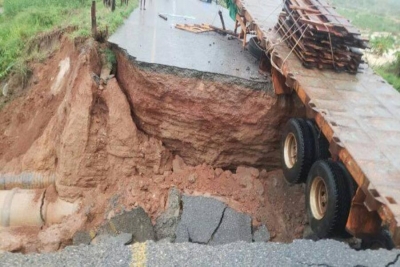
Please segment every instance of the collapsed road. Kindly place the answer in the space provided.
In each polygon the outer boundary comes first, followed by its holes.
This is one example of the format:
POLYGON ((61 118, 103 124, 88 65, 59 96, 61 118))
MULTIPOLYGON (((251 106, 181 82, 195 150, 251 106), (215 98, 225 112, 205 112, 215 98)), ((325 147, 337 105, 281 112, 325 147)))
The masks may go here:
MULTIPOLYGON (((32 66, 32 75, 22 96, 14 100, 0 112, 0 181, 1 187, 0 202, 4 212, 0 213, 1 233, 0 250, 27 253, 56 251, 72 244, 76 233, 88 231, 93 233, 114 218, 135 208, 142 207, 154 226, 166 209, 169 190, 174 186, 186 195, 209 196, 219 199, 235 211, 247 214, 251 219, 251 228, 266 225, 271 234, 271 241, 288 242, 302 237, 306 223, 304 206, 303 186, 290 186, 286 184, 279 169, 280 164, 279 147, 280 131, 286 120, 298 114, 304 114, 304 108, 296 97, 275 97, 270 79, 259 74, 255 58, 241 49, 239 40, 231 40, 214 32, 206 33, 200 49, 190 33, 176 29, 169 24, 174 21, 191 20, 190 16, 180 17, 185 7, 190 9, 191 14, 211 17, 212 9, 218 14, 219 6, 195 1, 196 9, 189 5, 177 5, 177 13, 166 21, 158 17, 158 13, 173 14, 173 3, 153 1, 145 12, 135 11, 115 36, 126 36, 127 44, 137 44, 135 34, 143 34, 143 45, 138 44, 135 49, 148 49, 155 35, 154 48, 168 38, 171 47, 175 42, 185 56, 176 61, 180 67, 152 61, 150 56, 139 61, 139 55, 149 55, 150 51, 125 50, 114 44, 115 66, 108 61, 103 51, 107 48, 91 39, 71 41, 59 30, 40 37, 50 46, 61 47, 45 62, 32 66), (229 64, 226 69, 217 58, 223 43, 230 47, 223 57, 229 64), (240 69, 232 68, 235 55, 241 55, 240 69), (192 66, 191 56, 203 60, 197 69, 192 66), (161 30, 139 32, 140 28, 148 29, 160 23, 161 30), (156 38, 166 32, 171 34, 156 38)), ((161 53, 157 49, 153 59, 174 62, 174 53, 161 53)))
MULTIPOLYGON (((218 10, 223 10, 224 17, 228 18, 228 11, 216 5, 192 0, 192 4, 181 1, 153 1, 147 4, 146 11, 135 10, 125 24, 109 39, 116 57, 116 66, 107 66, 98 43, 92 40, 72 42, 60 34, 51 40, 63 46, 45 65, 36 66, 28 93, 7 106, 0 117, 0 159, 2 192, 1 199, 3 205, 0 250, 25 253, 63 251, 40 255, 0 254, 1 264, 64 265, 151 266, 185 265, 194 266, 223 265, 273 265, 306 266, 312 265, 335 266, 382 266, 398 264, 398 251, 356 251, 339 242, 298 240, 289 245, 272 242, 289 242, 302 237, 306 227, 304 185, 288 185, 281 170, 280 136, 287 121, 293 117, 305 117, 307 111, 296 94, 274 95, 273 77, 261 75, 258 70, 258 61, 242 48, 240 40, 209 32, 199 35, 173 28, 175 23, 209 23, 219 27, 218 10), (193 213, 184 210, 194 206, 190 200, 185 202, 189 196, 204 196, 220 200, 219 204, 204 204, 193 213), (175 187, 185 195, 173 213, 169 212, 169 191, 175 187), (261 243, 252 243, 260 229, 264 229, 261 243), (205 207, 215 207, 214 212, 206 211, 205 207), (232 232, 239 226, 246 230, 232 232), (197 233, 200 227, 207 235, 197 233), (160 19, 159 13, 169 20, 160 19), (171 245, 171 241, 184 243, 171 245)), ((226 28, 235 27, 226 18, 226 28)))

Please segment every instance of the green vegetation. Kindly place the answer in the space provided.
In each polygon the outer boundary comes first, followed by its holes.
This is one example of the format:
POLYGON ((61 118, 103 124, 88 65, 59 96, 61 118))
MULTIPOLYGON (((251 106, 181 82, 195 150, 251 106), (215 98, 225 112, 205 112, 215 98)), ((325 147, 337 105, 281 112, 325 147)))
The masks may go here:
MULTIPOLYGON (((72 37, 82 36, 86 37, 90 36, 91 30, 90 7, 92 1, 87 0, 0 0, 0 6, 3 5, 4 10, 4 14, 0 15, 0 80, 4 78, 11 72, 20 72, 23 74, 27 73, 27 68, 23 66, 26 61, 45 57, 46 56, 31 50, 27 44, 33 43, 39 33, 43 33, 50 32, 56 29, 63 29, 73 25, 72 37)), ((104 31, 108 26, 108 32, 112 34, 137 5, 137 0, 130 1, 129 6, 121 5, 118 0, 116 10, 113 12, 104 6, 102 0, 96 0, 98 29, 104 31)))
POLYGON ((372 32, 390 32, 398 34, 400 30, 400 21, 398 16, 400 12, 400 1, 396 0, 351 0, 353 1, 345 0, 331 0, 332 4, 337 7, 337 11, 345 17, 351 20, 354 25, 362 29, 372 32))
POLYGON ((377 67, 376 66, 375 71, 379 74, 389 83, 395 88, 399 91, 400 91, 400 52, 398 52, 396 57, 396 61, 394 63, 390 64, 381 67, 377 67))
MULTIPOLYGON (((389 32, 391 35, 384 35, 373 38, 370 42, 373 52, 380 56, 392 49, 400 49, 400 21, 399 17, 400 11, 400 0, 354 0, 350 1, 346 0, 331 0, 332 4, 337 7, 337 11, 342 15, 352 21, 352 24, 363 30, 365 32, 372 34, 375 32, 389 32)), ((396 62, 382 66, 372 66, 376 72, 395 88, 400 92, 400 52, 397 53, 396 62)))
POLYGON ((371 14, 370 11, 361 11, 352 9, 340 8, 342 7, 336 9, 340 14, 347 18, 351 19, 352 24, 356 26, 365 30, 376 32, 387 32, 398 33, 400 26, 400 22, 395 19, 397 18, 388 16, 376 14, 371 14))
POLYGON ((373 51, 377 54, 381 56, 385 53, 386 53, 391 49, 393 48, 396 42, 396 39, 392 36, 380 36, 370 40, 370 44, 372 47, 373 51))

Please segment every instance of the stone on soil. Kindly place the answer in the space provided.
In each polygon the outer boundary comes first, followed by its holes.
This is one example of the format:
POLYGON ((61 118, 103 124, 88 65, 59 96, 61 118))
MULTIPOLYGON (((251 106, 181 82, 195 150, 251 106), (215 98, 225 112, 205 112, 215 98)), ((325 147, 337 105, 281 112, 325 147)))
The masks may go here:
POLYGON ((121 214, 116 216, 112 218, 104 225, 99 229, 99 234, 109 234, 115 236, 121 233, 129 233, 133 235, 133 242, 143 242, 147 240, 155 240, 155 236, 153 226, 151 220, 145 211, 140 207, 127 211, 126 211, 121 214))
POLYGON ((97 245, 101 243, 108 242, 116 242, 123 245, 127 245, 131 243, 132 243, 132 238, 133 238, 132 234, 128 233, 121 233, 120 235, 114 236, 106 234, 99 235, 94 238, 91 242, 92 245, 97 245))
POLYGON ((73 237, 73 245, 77 245, 76 246, 81 244, 88 245, 92 241, 92 237, 91 237, 89 232, 85 231, 77 231, 73 237))
POLYGON ((156 223, 154 228, 157 240, 167 239, 172 242, 175 240, 175 234, 180 218, 180 210, 181 194, 177 188, 173 187, 169 192, 166 211, 159 217, 157 218, 156 223))
POLYGON ((223 203, 214 199, 199 196, 195 197, 183 196, 183 210, 181 220, 176 231, 176 242, 186 242, 191 241, 191 242, 207 244, 211 239, 212 235, 220 224, 223 213, 226 207, 227 206, 223 203))
POLYGON ((251 223, 251 218, 246 214, 238 212, 230 208, 226 208, 224 212, 223 217, 221 223, 210 242, 211 245, 225 244, 240 241, 252 242, 251 223))
POLYGON ((253 241, 256 242, 268 242, 270 239, 270 235, 269 231, 265 225, 261 225, 254 233, 253 237, 253 241))
POLYGON ((186 165, 182 158, 178 156, 176 156, 173 161, 172 164, 173 171, 177 173, 181 172, 185 169, 186 165))

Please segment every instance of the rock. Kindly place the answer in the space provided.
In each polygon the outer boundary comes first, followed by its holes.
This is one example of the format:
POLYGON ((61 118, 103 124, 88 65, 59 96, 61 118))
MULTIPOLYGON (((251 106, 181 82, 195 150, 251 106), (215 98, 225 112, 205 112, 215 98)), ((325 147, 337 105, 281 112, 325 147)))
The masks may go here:
POLYGON ((194 174, 189 175, 188 180, 190 183, 195 183, 197 179, 197 174, 193 173, 194 174))
POLYGON ((126 245, 131 244, 133 240, 133 235, 129 233, 122 233, 117 236, 115 238, 114 236, 114 240, 121 244, 126 245))
POLYGON ((156 220, 155 228, 156 240, 169 239, 172 243, 175 239, 175 234, 180 218, 180 209, 181 195, 178 189, 177 190, 174 186, 169 192, 166 211, 160 216, 156 220))
POLYGON ((264 169, 262 170, 261 171, 259 175, 260 178, 263 179, 267 178, 267 174, 268 175, 266 170, 264 169))
POLYGON ((161 183, 165 181, 165 179, 164 175, 155 175, 153 178, 154 182, 157 184, 161 183))
POLYGON ((115 236, 121 233, 129 233, 133 235, 133 242, 143 242, 147 240, 155 240, 155 236, 153 226, 149 217, 145 211, 140 207, 127 211, 112 218, 104 225, 100 228, 98 234, 109 234, 115 236))
POLYGON ((207 244, 211 239, 212 235, 220 224, 223 213, 226 207, 225 204, 215 199, 198 196, 194 197, 188 196, 183 196, 183 210, 181 220, 178 225, 176 233, 176 242, 184 242, 191 241, 191 242, 207 244))
POLYGON ((261 196, 263 195, 264 191, 264 187, 261 181, 259 180, 255 180, 254 183, 254 188, 258 195, 261 196))
POLYGON ((172 163, 172 167, 174 172, 178 173, 183 171, 186 167, 186 165, 182 158, 177 155, 174 159, 172 163))
POLYGON ((253 241, 256 242, 268 242, 270 240, 271 236, 269 232, 269 231, 265 225, 262 225, 254 232, 253 237, 253 241))
POLYGON ((190 238, 187 226, 181 223, 179 224, 178 224, 175 235, 176 237, 175 242, 180 243, 193 241, 190 238))
POLYGON ((119 243, 123 245, 127 245, 131 243, 133 239, 132 234, 128 233, 121 233, 120 235, 114 236, 107 234, 102 234, 97 236, 92 240, 90 244, 93 245, 95 245, 106 242, 115 242, 119 243))
POLYGON ((255 178, 259 178, 260 173, 258 169, 254 168, 250 168, 250 172, 251 176, 255 178))
POLYGON ((230 208, 226 208, 221 222, 212 239, 209 244, 214 245, 224 244, 231 243, 239 241, 252 242, 251 223, 251 218, 246 214, 240 213, 230 208))
POLYGON ((216 177, 218 177, 223 173, 223 169, 219 168, 217 168, 216 167, 215 172, 216 177))
POLYGON ((98 245, 98 244, 106 242, 111 240, 113 236, 112 236, 108 234, 100 234, 102 235, 97 235, 91 242, 90 244, 93 245, 98 245))
POLYGON ((3 86, 2 91, 3 96, 7 96, 9 91, 8 89, 9 87, 8 83, 7 83, 3 86))
POLYGON ((180 214, 181 197, 181 193, 180 192, 177 188, 173 187, 169 192, 167 203, 167 207, 168 213, 174 216, 179 216, 180 214))
POLYGON ((91 243, 92 239, 92 237, 88 231, 77 231, 73 237, 73 245, 78 245, 83 244, 87 245, 91 243))

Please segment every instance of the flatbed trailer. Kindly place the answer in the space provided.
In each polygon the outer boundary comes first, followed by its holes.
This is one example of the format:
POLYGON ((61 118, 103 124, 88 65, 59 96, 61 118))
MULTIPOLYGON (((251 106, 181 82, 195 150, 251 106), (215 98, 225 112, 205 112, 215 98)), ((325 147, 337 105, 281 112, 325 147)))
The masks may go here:
POLYGON ((320 130, 329 142, 329 150, 333 160, 342 162, 357 184, 358 188, 352 200, 350 211, 347 221, 346 228, 350 233, 357 237, 377 234, 382 227, 387 228, 395 245, 400 246, 400 94, 379 76, 366 64, 362 64, 358 74, 339 73, 328 70, 309 69, 304 67, 286 43, 280 41, 280 37, 274 28, 282 8, 282 0, 235 0, 238 11, 237 24, 243 27, 251 27, 256 33, 272 64, 271 68, 275 92, 279 94, 285 94, 296 93, 305 106, 307 117, 314 120, 320 130))

